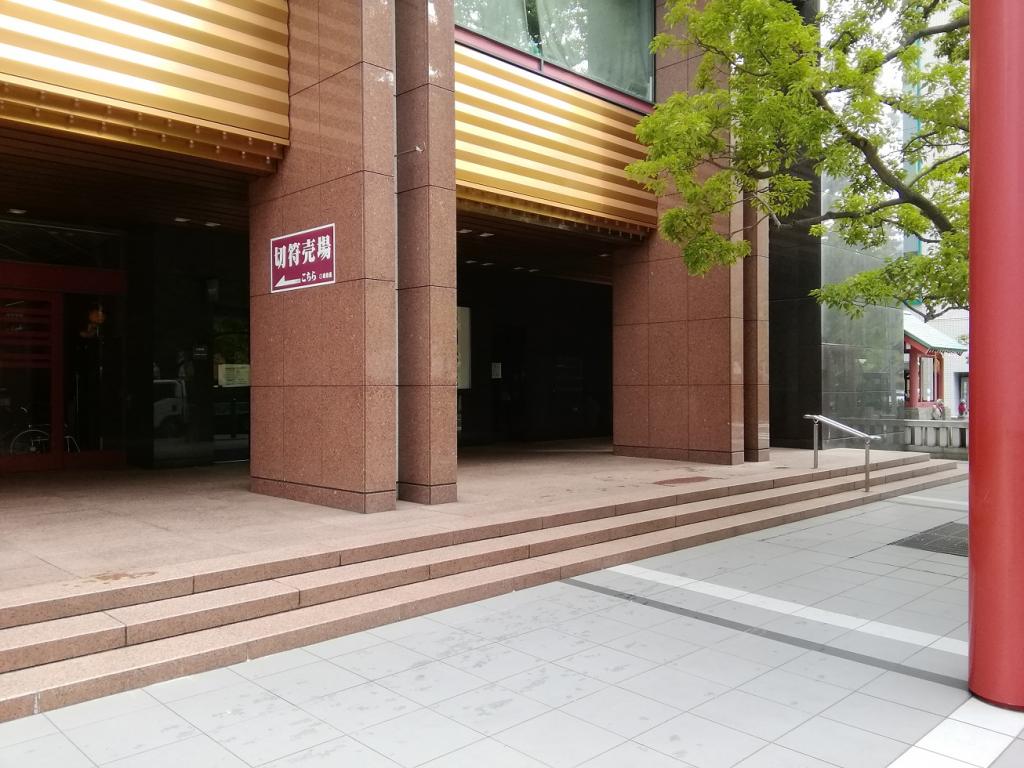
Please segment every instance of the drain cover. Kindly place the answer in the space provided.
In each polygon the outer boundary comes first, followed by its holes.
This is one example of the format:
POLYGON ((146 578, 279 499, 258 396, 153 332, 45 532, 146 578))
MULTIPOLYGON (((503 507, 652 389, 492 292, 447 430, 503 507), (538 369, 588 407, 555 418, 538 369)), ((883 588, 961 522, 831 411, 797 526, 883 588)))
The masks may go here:
POLYGON ((668 479, 660 481, 656 481, 656 484, 663 485, 679 485, 708 480, 712 479, 711 477, 703 476, 689 476, 680 478, 668 479))
POLYGON ((961 523, 947 523, 894 542, 895 545, 937 553, 941 553, 966 557, 968 556, 968 525, 961 523))

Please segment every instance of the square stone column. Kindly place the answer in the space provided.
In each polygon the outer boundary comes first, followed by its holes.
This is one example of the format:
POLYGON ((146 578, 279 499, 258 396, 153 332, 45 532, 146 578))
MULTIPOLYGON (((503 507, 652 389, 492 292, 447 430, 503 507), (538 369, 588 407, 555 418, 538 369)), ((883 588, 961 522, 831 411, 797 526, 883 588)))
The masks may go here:
POLYGON ((752 248, 743 263, 744 373, 744 455, 746 461, 765 461, 769 459, 769 332, 768 321, 769 233, 767 220, 748 202, 744 207, 744 236, 752 248))
POLYGON ((251 363, 252 367, 251 487, 254 491, 364 512, 393 509, 396 497, 396 339, 394 10, 389 0, 291 0, 289 7, 290 146, 276 174, 250 184, 251 363), (273 237, 332 223, 336 224, 336 284, 270 294, 269 243, 273 237))
MULTIPOLYGON (((613 285, 613 441, 616 454, 728 464, 742 463, 744 456, 744 343, 743 264, 715 269, 702 278, 689 277, 678 248, 653 232, 641 246, 616 253, 613 285)), ((657 97, 662 100, 675 91, 688 89, 695 63, 675 51, 657 57, 657 97)), ((737 206, 718 222, 718 231, 742 237, 742 206, 737 206)), ((678 200, 669 194, 658 201, 659 214, 676 205, 678 200)), ((664 7, 656 8, 660 32, 664 7)))
POLYGON ((456 386, 456 231, 454 65, 454 20, 452 0, 397 0, 397 105, 398 127, 397 166, 398 217, 399 409, 398 495, 403 499, 430 504, 456 501, 457 449, 456 386))

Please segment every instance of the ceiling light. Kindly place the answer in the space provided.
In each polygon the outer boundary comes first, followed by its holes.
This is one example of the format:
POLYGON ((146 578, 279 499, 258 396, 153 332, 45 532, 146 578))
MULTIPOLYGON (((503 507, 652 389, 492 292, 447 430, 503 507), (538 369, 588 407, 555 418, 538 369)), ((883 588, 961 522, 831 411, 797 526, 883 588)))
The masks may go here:
POLYGON ((465 262, 464 263, 468 265, 477 263, 477 260, 473 259, 467 259, 463 261, 465 262))
POLYGON ((602 253, 597 256, 600 258, 608 258, 610 254, 608 253, 602 253))
POLYGON ((463 228, 458 230, 458 234, 467 234, 472 232, 474 230, 466 228, 463 228))
POLYGON ((535 273, 540 271, 540 269, 538 268, 532 268, 527 271, 530 273, 535 273))
POLYGON ((16 215, 21 215, 27 213, 26 209, 14 208, 9 208, 8 213, 16 215))
POLYGON ((494 262, 483 262, 481 266, 485 267, 489 267, 494 265, 494 262))
POLYGON ((520 271, 525 269, 525 267, 521 266, 515 266, 514 268, 513 266, 513 271, 520 271))
POLYGON ((190 219, 186 217, 175 217, 174 220, 175 223, 185 223, 190 222, 190 219))
POLYGON ((205 224, 206 227, 213 228, 219 227, 220 225, 219 223, 207 221, 205 224))
POLYGON ((493 233, 485 232, 481 233, 480 233, 479 237, 484 238, 486 238, 494 236, 493 233))

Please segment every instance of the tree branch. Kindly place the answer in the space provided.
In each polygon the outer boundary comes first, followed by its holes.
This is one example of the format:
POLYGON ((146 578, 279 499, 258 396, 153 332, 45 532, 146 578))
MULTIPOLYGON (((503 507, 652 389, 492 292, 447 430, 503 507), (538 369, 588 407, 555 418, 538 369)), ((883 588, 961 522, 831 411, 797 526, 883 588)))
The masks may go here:
POLYGON ((859 151, 882 183, 894 191, 904 202, 915 206, 933 223, 939 232, 944 233, 953 230, 951 222, 934 202, 909 186, 886 165, 875 146, 866 138, 857 133, 844 124, 822 93, 812 89, 811 93, 819 107, 834 117, 837 130, 851 145, 859 151))
POLYGON ((895 59, 912 45, 925 38, 969 27, 969 11, 962 16, 947 23, 924 28, 903 38, 899 46, 885 55, 882 60, 883 65, 895 59))
POLYGON ((937 159, 932 163, 907 182, 908 186, 912 187, 916 186, 919 182, 937 170, 943 165, 954 160, 969 154, 969 149, 965 148, 960 151, 946 157, 937 159))
POLYGON ((829 211, 818 216, 786 221, 787 226, 810 226, 832 220, 861 218, 885 209, 904 204, 908 201, 898 197, 875 204, 861 211, 829 211))

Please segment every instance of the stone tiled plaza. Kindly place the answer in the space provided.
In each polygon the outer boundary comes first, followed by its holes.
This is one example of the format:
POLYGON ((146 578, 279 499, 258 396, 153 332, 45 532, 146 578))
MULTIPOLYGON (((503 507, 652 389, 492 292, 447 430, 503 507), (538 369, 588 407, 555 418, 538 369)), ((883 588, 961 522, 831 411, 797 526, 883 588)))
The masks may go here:
POLYGON ((619 768, 831 768, 1013 768, 1024 763, 1024 713, 994 708, 970 696, 966 689, 966 558, 891 544, 914 533, 966 519, 966 482, 928 490, 487 599, 286 652, 21 719, 0 726, 0 766, 15 768, 161 768, 165 766, 311 768, 334 766, 464 768, 488 765, 503 768, 619 768))

